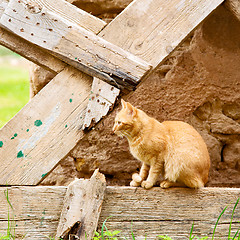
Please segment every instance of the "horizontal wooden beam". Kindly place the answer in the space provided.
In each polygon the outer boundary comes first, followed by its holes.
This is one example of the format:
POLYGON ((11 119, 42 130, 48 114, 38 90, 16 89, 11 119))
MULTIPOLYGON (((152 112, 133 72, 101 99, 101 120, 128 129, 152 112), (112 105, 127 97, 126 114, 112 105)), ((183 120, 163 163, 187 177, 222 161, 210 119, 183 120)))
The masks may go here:
MULTIPOLYGON (((240 189, 234 188, 205 188, 197 190, 179 188, 175 188, 164 190, 158 187, 150 190, 145 190, 141 188, 123 187, 106 187, 98 228, 101 231, 102 223, 108 218, 106 225, 109 231, 121 230, 120 236, 131 239, 131 224, 135 239, 155 239, 159 235, 167 235, 175 240, 188 239, 192 225, 194 222, 193 234, 197 236, 207 236, 212 237, 213 229, 218 218, 223 209, 227 207, 216 228, 215 239, 227 239, 230 222, 233 208, 240 195, 240 189)), ((46 186, 42 187, 8 187, 9 200, 13 208, 10 208, 5 196, 7 188, 5 187, 0 188, 0 233, 4 234, 8 226, 8 208, 10 215, 10 219, 14 221, 16 235, 18 240, 24 236, 26 240, 38 239, 43 240, 50 236, 55 236, 60 215, 63 208, 67 187, 61 187, 46 186)), ((238 205, 235 210, 232 223, 231 238, 239 227, 240 209, 240 205, 238 205)))
MULTIPOLYGON (((22 2, 17 0, 10 0, 0 20, 0 23, 5 27, 21 37, 45 49, 49 50, 53 54, 69 64, 90 75, 98 77, 116 86, 123 86, 132 89, 132 87, 139 83, 140 79, 147 73, 150 68, 149 64, 137 57, 95 35, 95 34, 68 20, 52 12, 47 4, 42 5, 37 1, 26 1, 22 2)), ((69 6, 74 7, 70 3, 69 6)), ((40 3, 45 1, 41 0, 40 3)))

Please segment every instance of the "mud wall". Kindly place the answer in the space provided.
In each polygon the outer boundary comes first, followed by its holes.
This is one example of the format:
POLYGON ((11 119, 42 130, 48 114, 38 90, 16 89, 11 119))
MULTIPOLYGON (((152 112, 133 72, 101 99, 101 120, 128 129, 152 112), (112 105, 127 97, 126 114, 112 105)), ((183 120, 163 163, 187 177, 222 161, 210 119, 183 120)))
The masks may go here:
MULTIPOLYGON (((194 32, 171 56, 165 63, 158 67, 156 71, 134 92, 123 98, 160 121, 169 120, 180 120, 188 122, 200 132, 207 144, 211 159, 211 168, 208 186, 240 186, 240 66, 240 21, 222 5, 202 23, 194 32)), ((75 148, 66 159, 62 160, 60 164, 43 182, 43 184, 66 185, 75 177, 89 177, 96 167, 106 175, 108 184, 126 185, 130 183, 131 174, 139 169, 140 163, 130 155, 126 139, 122 139, 112 134, 112 128, 115 116, 120 107, 118 105, 109 116, 100 122, 75 148)), ((90 0, 91 4, 85 4, 85 10, 91 11, 88 7, 94 2, 90 0)), ((120 7, 116 12, 110 12, 114 15, 121 11, 120 7)), ((98 11, 96 15, 102 15, 98 11)))

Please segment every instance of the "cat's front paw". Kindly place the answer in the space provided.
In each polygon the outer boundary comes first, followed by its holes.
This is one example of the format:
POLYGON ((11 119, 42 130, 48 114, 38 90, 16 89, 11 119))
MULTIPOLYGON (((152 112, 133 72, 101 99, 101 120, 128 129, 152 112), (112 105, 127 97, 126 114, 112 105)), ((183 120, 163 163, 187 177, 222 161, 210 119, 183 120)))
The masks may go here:
POLYGON ((134 187, 138 187, 142 184, 137 182, 133 180, 130 182, 130 186, 134 187))
POLYGON ((153 183, 148 181, 143 181, 141 185, 143 188, 148 189, 152 188, 153 187, 153 183))
POLYGON ((142 179, 138 173, 134 173, 132 176, 132 179, 137 183, 141 184, 143 180, 142 179))

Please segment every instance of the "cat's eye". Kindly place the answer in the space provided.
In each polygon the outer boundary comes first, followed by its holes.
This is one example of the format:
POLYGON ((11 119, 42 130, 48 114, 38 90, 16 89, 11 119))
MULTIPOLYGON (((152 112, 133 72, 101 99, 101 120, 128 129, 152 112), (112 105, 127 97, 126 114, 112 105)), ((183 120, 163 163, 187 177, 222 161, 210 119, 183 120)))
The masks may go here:
POLYGON ((123 123, 121 121, 117 121, 117 124, 120 125, 123 123))

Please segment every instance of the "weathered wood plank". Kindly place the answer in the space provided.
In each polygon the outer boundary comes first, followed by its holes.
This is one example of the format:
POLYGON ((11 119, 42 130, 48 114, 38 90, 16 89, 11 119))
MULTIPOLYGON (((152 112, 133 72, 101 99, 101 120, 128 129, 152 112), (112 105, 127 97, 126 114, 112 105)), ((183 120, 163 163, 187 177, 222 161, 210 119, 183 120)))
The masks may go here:
POLYGON ((224 1, 222 0, 195 0, 197 1, 187 0, 138 0, 133 2, 100 32, 99 36, 103 37, 104 39, 117 45, 148 62, 155 67, 161 63, 200 23, 214 10, 224 1), (115 29, 118 29, 117 34, 116 33, 115 29))
MULTIPOLYGON (((140 57, 151 64, 153 67, 152 71, 183 41, 215 8, 223 2, 223 0, 200 0, 194 1, 188 0, 184 1, 180 0, 139 0, 133 2, 100 32, 99 35, 109 42, 113 43, 130 52, 140 57)), ((95 111, 97 109, 101 109, 100 104, 91 102, 88 107, 88 111, 93 109, 96 113, 91 115, 91 119, 100 119, 107 114, 106 108, 101 111, 95 111)), ((107 95, 116 97, 118 96, 109 91, 107 95)), ((91 122, 88 115, 87 123, 91 122)), ((107 82, 102 84, 107 86, 107 82)))
MULTIPOLYGON (((60 14, 61 16, 67 20, 72 22, 84 28, 85 29, 95 33, 96 34, 100 32, 106 25, 106 22, 76 7, 68 2, 64 1, 52 0, 37 0, 37 5, 35 1, 35 9, 36 11, 39 6, 40 8, 45 7, 51 10, 51 12, 55 13, 56 15, 60 14)), ((0 3, 0 15, 1 17, 3 13, 6 8, 8 3, 9 3, 9 0, 1 0, 0 3)), ((34 7, 30 10, 34 11, 34 7)))
POLYGON ((66 187, 8 187, 10 188, 0 187, 0 234, 3 235, 7 233, 8 223, 8 212, 11 220, 11 233, 14 234, 14 228, 15 232, 16 239, 27 239, 31 240, 36 239, 42 240, 43 239, 49 239, 49 237, 55 235, 56 230, 63 205, 63 202, 66 191, 66 187), (8 203, 4 193, 8 190, 9 200, 14 209, 10 207, 8 203))
MULTIPOLYGON (((197 190, 178 188, 165 190, 158 188, 147 191, 141 188, 121 187, 107 187, 99 224, 99 229, 107 217, 112 216, 108 220, 106 224, 109 230, 121 230, 121 236, 131 239, 131 221, 133 221, 133 231, 137 239, 145 239, 145 235, 149 239, 155 239, 159 235, 167 235, 177 240, 182 239, 188 239, 192 224, 194 223, 194 234, 200 236, 211 236, 213 229, 218 218, 224 207, 228 206, 228 208, 222 217, 216 230, 215 239, 227 239, 229 225, 234 204, 240 196, 240 189, 212 188, 205 188, 197 190)), ((240 206, 237 206, 233 219, 232 232, 236 232, 239 227, 238 220, 240 216, 240 206)))
MULTIPOLYGON (((198 236, 203 235, 211 236, 213 229, 219 215, 224 208, 228 206, 217 227, 215 239, 227 239, 229 224, 233 207, 240 195, 240 189, 234 188, 205 188, 197 190, 178 188, 174 188, 166 190, 159 188, 154 188, 150 190, 145 190, 140 188, 122 187, 107 187, 106 189, 98 228, 101 229, 103 221, 111 215, 106 224, 109 230, 121 230, 120 235, 124 238, 131 239, 131 221, 133 221, 133 232, 136 238, 139 239, 155 239, 157 235, 166 234, 175 240, 188 239, 193 220, 195 225, 193 233, 198 236)), ((13 211, 9 208, 10 217, 15 220, 15 230, 18 240, 26 234, 24 239, 29 240, 35 239, 42 240, 55 235, 58 221, 63 207, 67 187, 47 187, 9 187, 9 199, 13 207, 13 211)), ((8 188, 2 187, 0 190, 0 234, 6 234, 8 213, 8 204, 4 192, 8 188)), ((232 228, 232 233, 239 227, 240 209, 239 204, 234 213, 232 228)))
POLYGON ((104 116, 108 113, 110 109, 114 104, 117 96, 119 95, 120 91, 118 88, 116 88, 97 78, 94 78, 94 80, 92 84, 91 93, 90 95, 86 113, 83 126, 83 129, 92 127, 96 123, 104 116))
MULTIPOLYGON (((1 27, 0 28, 0 44, 8 48, 24 57, 33 62, 52 72, 58 73, 62 71, 66 64, 57 58, 53 56, 47 51, 23 39, 1 27)), ((44 3, 49 5, 51 9, 55 14, 60 13, 63 18, 69 19, 73 22, 86 29, 95 32, 93 33, 98 33, 106 24, 105 22, 71 5, 62 1, 58 1, 56 6, 56 1, 52 1, 46 0, 44 3), (68 4, 68 8, 64 8, 65 4, 68 4), (71 15, 69 14, 68 9, 71 9, 71 15), (54 5, 55 7, 51 6, 54 5)), ((2 0, 0 3, 0 15, 1 17, 7 6, 8 1, 2 0)))
POLYGON ((12 119, 0 130, 0 140, 3 144, 0 150, 1 173, 0 180, 0 185, 37 185, 56 165, 76 144, 80 138, 84 135, 82 128, 87 105, 92 82, 92 78, 72 68, 67 68, 59 74, 41 91, 12 119))
POLYGON ((90 179, 91 180, 83 180, 79 179, 72 182, 68 187, 65 199, 64 204, 59 223, 57 230, 56 239, 60 238, 64 240, 73 239, 91 240, 93 237, 97 227, 98 221, 101 211, 101 207, 103 202, 104 194, 106 187, 106 180, 104 175, 100 173, 97 168, 90 179))
POLYGON ((37 4, 50 10, 55 14, 60 16, 73 23, 75 23, 79 26, 96 34, 100 32, 107 24, 107 23, 100 19, 78 8, 66 1, 56 0, 39 0, 34 3, 38 2, 37 3, 37 4))
POLYGON ((224 6, 232 12, 239 21, 240 21, 240 1, 238 0, 226 0, 224 6))
POLYGON ((1 24, 21 37, 41 47, 50 51, 62 60, 84 72, 93 76, 96 76, 114 85, 128 87, 128 83, 133 86, 137 84, 150 68, 149 64, 135 56, 97 36, 93 33, 57 15, 49 9, 47 4, 43 6, 39 5, 38 1, 30 1, 23 2, 16 0, 10 0, 0 20, 1 24))

